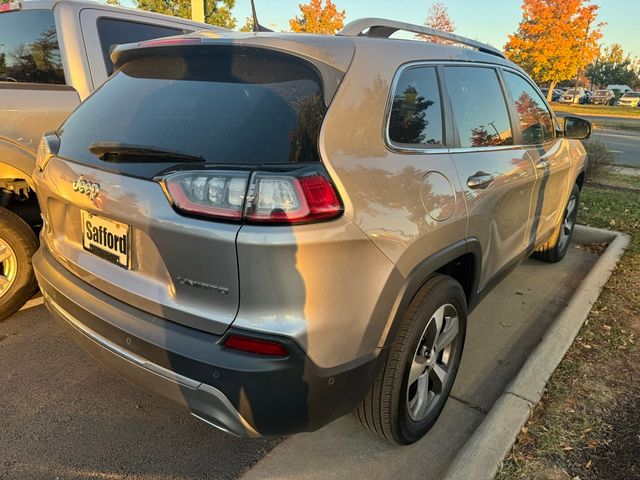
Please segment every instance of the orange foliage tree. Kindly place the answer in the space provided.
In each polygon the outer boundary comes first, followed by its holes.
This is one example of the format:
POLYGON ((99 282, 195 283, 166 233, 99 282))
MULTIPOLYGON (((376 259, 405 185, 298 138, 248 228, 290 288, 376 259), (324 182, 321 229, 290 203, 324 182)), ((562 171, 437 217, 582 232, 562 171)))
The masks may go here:
POLYGON ((517 32, 509 36, 509 40, 504 48, 508 58, 521 66, 538 82, 549 82, 549 101, 556 83, 575 77, 577 73, 598 55, 598 42, 602 36, 601 28, 605 23, 596 23, 598 6, 590 3, 589 0, 523 0, 523 16, 517 32))
POLYGON ((344 26, 345 10, 338 11, 336 5, 330 0, 325 0, 325 6, 322 5, 322 0, 311 0, 306 4, 300 4, 299 6, 302 16, 300 17, 296 16, 288 22, 293 32, 298 32, 324 34, 334 34, 344 26))
MULTIPOLYGON (((425 22, 425 26, 434 29, 446 32, 454 32, 455 28, 454 24, 449 16, 446 5, 440 2, 435 2, 429 8, 425 22)), ((436 43, 451 43, 444 40, 424 34, 419 34, 415 36, 419 39, 436 43)))

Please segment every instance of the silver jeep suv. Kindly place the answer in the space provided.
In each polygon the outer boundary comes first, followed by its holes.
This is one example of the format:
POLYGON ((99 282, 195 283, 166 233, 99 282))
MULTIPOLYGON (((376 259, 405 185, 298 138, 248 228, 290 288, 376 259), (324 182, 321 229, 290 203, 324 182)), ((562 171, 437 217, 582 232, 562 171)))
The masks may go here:
POLYGON ((45 222, 34 267, 49 309, 88 351, 137 385, 176 400, 199 418, 223 430, 242 435, 278 435, 314 430, 353 410, 364 425, 390 441, 406 445, 419 439, 434 424, 444 405, 460 364, 468 314, 499 280, 532 252, 545 261, 560 261, 569 245, 585 170, 585 151, 578 140, 590 135, 589 123, 569 116, 561 129, 534 82, 493 48, 462 37, 380 19, 364 19, 348 25, 336 37, 279 33, 201 33, 117 47, 112 56, 117 72, 70 116, 57 132, 42 138, 34 177, 45 222), (387 38, 398 29, 435 35, 466 47, 387 38))

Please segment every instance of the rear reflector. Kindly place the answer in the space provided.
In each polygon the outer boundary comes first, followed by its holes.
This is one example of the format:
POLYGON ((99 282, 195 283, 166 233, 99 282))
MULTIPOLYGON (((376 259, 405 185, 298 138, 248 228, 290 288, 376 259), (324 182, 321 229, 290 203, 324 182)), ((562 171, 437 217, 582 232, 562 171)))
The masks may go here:
POLYGON ((250 338, 242 336, 230 335, 225 341, 224 345, 228 348, 261 355, 279 357, 284 357, 288 355, 288 353, 284 346, 279 343, 271 341, 250 338))

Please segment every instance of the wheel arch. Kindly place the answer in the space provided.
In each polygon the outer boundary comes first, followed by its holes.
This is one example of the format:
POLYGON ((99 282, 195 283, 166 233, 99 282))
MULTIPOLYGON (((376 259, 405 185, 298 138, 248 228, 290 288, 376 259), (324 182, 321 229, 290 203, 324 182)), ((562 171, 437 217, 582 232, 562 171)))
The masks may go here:
POLYGON ((35 167, 35 152, 27 149, 5 138, 0 138, 0 180, 5 179, 17 179, 26 181, 29 186, 33 189, 34 185, 32 180, 31 173, 35 167))
POLYGON ((586 177, 586 170, 587 169, 583 168, 578 172, 575 183, 577 184, 580 191, 582 190, 586 177))
POLYGON ((482 261, 482 252, 480 242, 475 238, 468 238, 457 242, 439 251, 425 259, 416 266, 406 278, 402 288, 397 297, 393 311, 388 322, 386 333, 381 340, 380 347, 386 347, 393 343, 402 318, 406 310, 418 292, 434 274, 444 274, 453 278, 461 284, 466 296, 468 312, 472 311, 479 301, 478 290, 482 261))

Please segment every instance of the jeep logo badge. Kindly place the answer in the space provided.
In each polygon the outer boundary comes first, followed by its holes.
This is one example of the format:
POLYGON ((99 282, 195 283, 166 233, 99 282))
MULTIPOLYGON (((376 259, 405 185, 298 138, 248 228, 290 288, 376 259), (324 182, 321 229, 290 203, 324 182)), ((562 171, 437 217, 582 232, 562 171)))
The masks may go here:
POLYGON ((100 191, 100 185, 97 183, 91 182, 85 179, 84 179, 83 175, 80 175, 77 180, 73 182, 72 187, 74 191, 78 192, 87 196, 90 200, 94 200, 98 195, 100 191))

